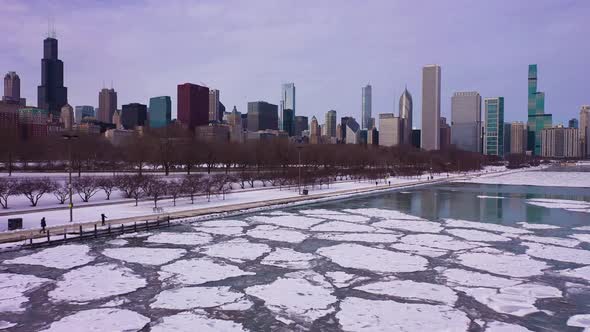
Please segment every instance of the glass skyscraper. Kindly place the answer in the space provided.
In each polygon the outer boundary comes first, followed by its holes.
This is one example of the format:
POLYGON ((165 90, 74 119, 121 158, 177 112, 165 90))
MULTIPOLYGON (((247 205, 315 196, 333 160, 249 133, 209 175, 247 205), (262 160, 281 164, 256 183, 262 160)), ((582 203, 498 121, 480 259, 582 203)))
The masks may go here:
POLYGON ((170 124, 171 120, 171 98, 168 96, 162 96, 150 98, 149 107, 149 128, 160 128, 165 127, 170 124))
POLYGON ((372 88, 370 84, 362 88, 362 96, 361 125, 361 129, 371 129, 370 126, 372 114, 372 88))
POLYGON ((485 133, 484 154, 489 155, 495 155, 500 157, 504 156, 504 97, 499 97, 495 98, 484 98, 485 110, 485 133))
POLYGON ((534 155, 540 155, 541 151, 541 130, 545 128, 550 128, 552 125, 552 115, 544 113, 545 96, 544 92, 537 91, 537 64, 530 64, 528 71, 528 119, 527 124, 528 128, 527 141, 527 150, 532 151, 534 155))
POLYGON ((296 96, 296 92, 294 83, 287 83, 282 85, 281 90, 281 99, 279 113, 280 118, 279 121, 279 129, 287 131, 289 127, 284 125, 285 122, 292 124, 294 123, 294 118, 296 114, 296 102, 295 104, 296 96), (284 119, 283 112, 288 109, 293 111, 291 112, 287 112, 290 116, 292 113, 292 118, 288 119, 284 119))

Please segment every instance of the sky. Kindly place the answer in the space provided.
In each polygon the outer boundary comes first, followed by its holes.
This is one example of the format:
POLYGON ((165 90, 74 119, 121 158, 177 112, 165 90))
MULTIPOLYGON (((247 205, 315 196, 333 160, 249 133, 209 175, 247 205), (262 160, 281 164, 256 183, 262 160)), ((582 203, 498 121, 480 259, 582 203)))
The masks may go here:
POLYGON ((317 116, 321 124, 327 111, 334 108, 339 116, 353 116, 360 121, 361 107, 361 88, 368 83, 373 87, 373 114, 398 112, 398 100, 406 85, 413 97, 414 109, 414 127, 420 127, 422 66, 437 63, 442 67, 441 114, 450 119, 452 93, 458 91, 477 91, 484 97, 504 96, 505 100, 505 121, 527 121, 527 64, 538 63, 539 90, 546 93, 545 112, 553 114, 554 124, 567 122, 572 117, 578 117, 581 104, 590 104, 590 44, 587 39, 590 34, 590 0, 499 0, 489 1, 453 0, 371 1, 327 0, 323 1, 259 0, 238 1, 228 0, 162 0, 92 1, 0 0, 0 29, 3 33, 0 45, 0 72, 16 71, 21 79, 21 90, 29 105, 35 105, 41 76, 42 41, 47 35, 49 21, 53 22, 59 43, 59 56, 64 62, 69 104, 97 106, 99 89, 112 85, 118 93, 119 106, 133 102, 148 103, 150 97, 168 95, 173 99, 173 118, 176 114, 176 90, 178 84, 187 82, 204 85, 221 90, 221 100, 229 112, 235 105, 240 112, 247 111, 247 102, 261 100, 279 104, 281 83, 294 82, 296 86, 296 115, 317 116))

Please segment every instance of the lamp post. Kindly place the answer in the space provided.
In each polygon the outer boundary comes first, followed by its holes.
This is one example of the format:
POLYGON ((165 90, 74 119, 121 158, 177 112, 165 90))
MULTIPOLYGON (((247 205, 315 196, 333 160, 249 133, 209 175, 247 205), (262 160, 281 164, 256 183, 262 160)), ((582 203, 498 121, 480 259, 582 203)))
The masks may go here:
POLYGON ((64 134, 63 133, 62 138, 68 141, 68 148, 69 168, 68 166, 69 172, 68 188, 69 194, 69 208, 70 222, 73 222, 73 211, 72 188, 72 175, 73 165, 72 161, 71 142, 73 139, 77 139, 79 137, 76 135, 68 134, 64 134))
POLYGON ((299 195, 301 195, 301 149, 304 147, 300 145, 298 147, 297 145, 298 155, 298 187, 299 195))

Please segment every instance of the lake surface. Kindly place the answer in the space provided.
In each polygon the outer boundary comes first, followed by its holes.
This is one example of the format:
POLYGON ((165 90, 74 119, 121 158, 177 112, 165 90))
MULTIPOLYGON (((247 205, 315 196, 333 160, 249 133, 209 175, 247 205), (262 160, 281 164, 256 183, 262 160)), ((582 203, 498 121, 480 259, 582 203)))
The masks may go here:
MULTIPOLYGON (((523 331, 528 330, 581 331, 566 324, 572 316, 590 313, 590 188, 574 188, 465 184, 446 184, 237 216, 230 218, 181 225, 165 230, 37 250, 0 254, 0 327, 13 325, 10 330, 25 331, 68 329, 78 331, 95 326, 105 330, 165 331, 176 328, 180 331, 212 330, 293 331, 370 331, 404 329, 408 331, 495 331, 523 331)), ((570 325, 590 323, 579 315, 570 321, 570 325)))

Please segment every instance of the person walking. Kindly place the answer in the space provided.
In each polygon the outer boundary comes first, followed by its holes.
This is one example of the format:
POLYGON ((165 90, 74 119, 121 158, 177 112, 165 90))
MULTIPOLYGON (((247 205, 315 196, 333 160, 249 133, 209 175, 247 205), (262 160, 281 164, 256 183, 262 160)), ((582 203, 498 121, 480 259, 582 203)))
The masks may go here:
POLYGON ((46 231, 46 222, 45 217, 42 217, 40 224, 41 225, 41 229, 40 233, 45 233, 46 231))
POLYGON ((101 225, 103 226, 105 225, 105 221, 107 218, 105 214, 103 212, 101 215, 101 223, 102 221, 101 225))

